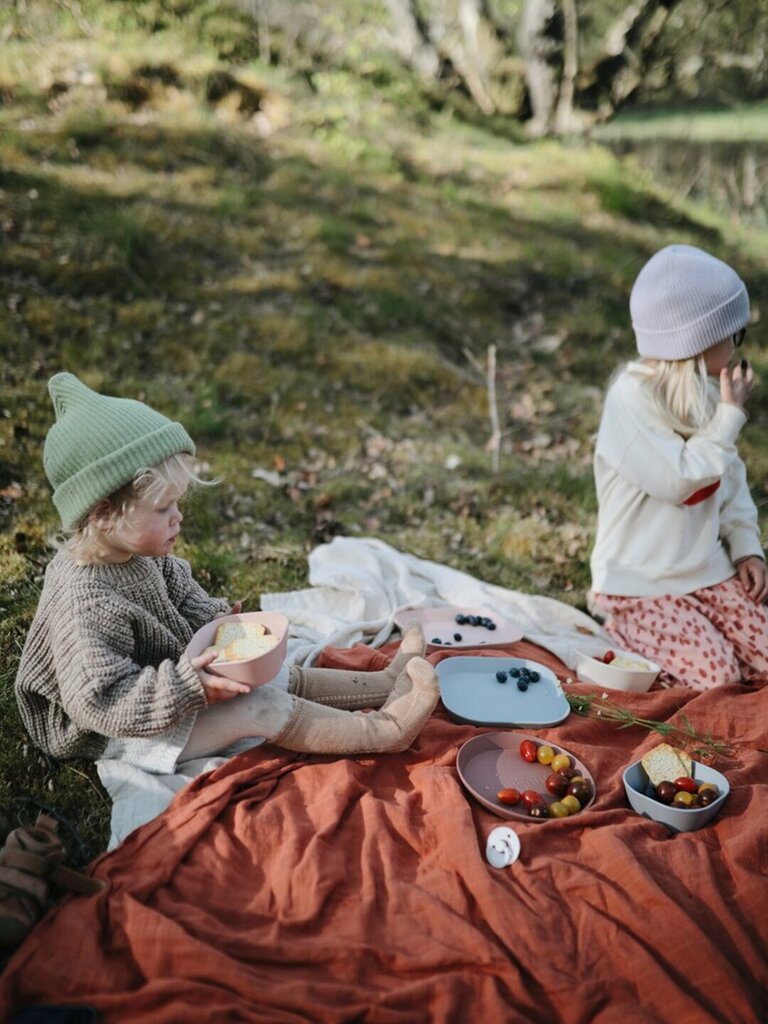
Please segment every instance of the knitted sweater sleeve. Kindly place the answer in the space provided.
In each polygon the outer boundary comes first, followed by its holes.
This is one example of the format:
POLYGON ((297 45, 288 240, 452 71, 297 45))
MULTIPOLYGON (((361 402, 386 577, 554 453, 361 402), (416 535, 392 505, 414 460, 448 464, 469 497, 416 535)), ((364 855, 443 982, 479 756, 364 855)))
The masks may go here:
POLYGON ((193 577, 189 563, 173 556, 168 556, 162 560, 162 569, 169 597, 179 612, 195 632, 221 613, 227 614, 232 607, 226 599, 210 597, 193 577))
POLYGON ((740 458, 735 461, 730 473, 727 490, 720 511, 720 536, 727 543, 731 559, 735 563, 751 556, 765 558, 760 535, 757 510, 748 487, 745 466, 740 458))
POLYGON ((720 403, 712 419, 704 428, 686 439, 661 421, 648 398, 637 389, 618 386, 612 389, 607 398, 596 451, 620 476, 646 494, 676 505, 684 503, 700 489, 718 484, 728 472, 733 461, 738 458, 735 441, 746 419, 745 414, 734 405, 720 403))
POLYGON ((63 710, 80 728, 108 737, 143 737, 162 732, 184 716, 206 706, 205 692, 197 673, 184 654, 178 661, 164 660, 156 667, 139 665, 134 659, 134 652, 141 639, 134 636, 134 625, 118 601, 101 600, 97 603, 85 602, 74 608, 68 621, 52 623, 56 634, 52 638, 54 664, 63 710))

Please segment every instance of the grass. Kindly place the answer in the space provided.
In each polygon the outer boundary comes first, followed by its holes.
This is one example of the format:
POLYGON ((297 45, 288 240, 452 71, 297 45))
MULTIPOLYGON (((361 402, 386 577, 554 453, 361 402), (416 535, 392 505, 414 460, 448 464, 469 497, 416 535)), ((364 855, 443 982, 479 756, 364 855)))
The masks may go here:
MULTIPOLYGON (((300 74, 226 56, 245 46, 235 27, 220 28, 219 48, 200 42, 190 26, 151 31, 137 14, 115 56, 116 5, 82 4, 89 31, 53 20, 43 49, 34 35, 12 42, 0 59, 1 343, 3 403, 0 425, 0 713, 5 741, 0 758, 0 805, 15 806, 23 796, 50 804, 75 823, 93 853, 105 847, 110 807, 90 764, 56 764, 31 748, 14 707, 13 678, 50 552, 45 540, 56 524, 40 457, 51 416, 45 381, 59 369, 72 369, 97 389, 143 399, 185 423, 220 485, 196 495, 187 511, 182 549, 204 586, 258 608, 260 593, 306 586, 306 555, 335 534, 374 534, 404 551, 443 562, 503 586, 544 594, 584 607, 595 512, 590 460, 602 389, 616 364, 633 353, 626 304, 634 275, 653 250, 675 239, 702 245, 739 265, 759 311, 768 297, 766 236, 679 201, 597 144, 528 143, 443 110, 431 112, 402 77, 377 90, 350 72, 328 72, 310 89, 300 74), (489 344, 497 346, 497 393, 503 433, 499 473, 491 466, 484 362, 489 344)), ((764 516, 768 409, 760 393, 745 431, 744 448, 764 516)), ((757 328, 750 336, 750 358, 764 378, 765 356, 757 328)))

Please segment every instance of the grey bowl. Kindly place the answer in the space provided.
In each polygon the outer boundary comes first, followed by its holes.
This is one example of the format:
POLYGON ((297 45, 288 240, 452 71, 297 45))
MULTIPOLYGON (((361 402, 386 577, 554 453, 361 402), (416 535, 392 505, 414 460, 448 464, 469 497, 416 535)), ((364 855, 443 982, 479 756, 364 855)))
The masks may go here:
POLYGON ((689 809, 670 806, 645 795, 644 790, 649 780, 641 762, 637 761, 628 767, 623 774, 623 781, 629 803, 636 812, 663 824, 675 832, 687 832, 694 831, 708 824, 720 810, 730 791, 730 786, 724 775, 714 769, 694 761, 692 763, 692 777, 698 782, 712 782, 718 786, 721 794, 709 806, 689 809))

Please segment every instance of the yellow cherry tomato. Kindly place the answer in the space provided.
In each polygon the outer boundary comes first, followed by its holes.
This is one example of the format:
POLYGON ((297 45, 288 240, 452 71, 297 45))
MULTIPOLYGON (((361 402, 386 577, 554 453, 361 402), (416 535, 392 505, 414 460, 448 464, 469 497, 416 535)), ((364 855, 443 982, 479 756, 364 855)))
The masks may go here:
POLYGON ((578 813, 581 809, 581 805, 575 796, 568 794, 560 801, 568 810, 569 814, 573 814, 578 813))
POLYGON ((571 812, 568 806, 561 801, 554 801, 549 808, 550 817, 561 818, 568 817, 571 812))
POLYGON ((569 768, 571 764, 569 756, 561 753, 556 755, 551 762, 551 768, 553 772, 559 772, 565 768, 569 768))
POLYGON ((551 746, 545 744, 538 747, 536 754, 538 762, 542 764, 547 765, 551 763, 555 756, 555 752, 551 746))
POLYGON ((673 805, 680 807, 691 807, 694 802, 694 798, 692 794, 684 790, 680 790, 675 795, 673 799, 673 805))

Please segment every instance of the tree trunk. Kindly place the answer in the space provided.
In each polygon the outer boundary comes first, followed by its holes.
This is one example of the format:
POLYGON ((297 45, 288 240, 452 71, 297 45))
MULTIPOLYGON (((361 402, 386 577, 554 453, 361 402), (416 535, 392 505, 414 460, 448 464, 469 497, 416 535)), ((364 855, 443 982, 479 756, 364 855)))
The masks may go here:
POLYGON ((556 0, 526 0, 521 21, 518 37, 518 44, 525 63, 525 75, 529 93, 532 117, 528 125, 529 133, 534 136, 550 134, 555 128, 555 113, 558 101, 563 68, 563 42, 564 28, 556 0))

